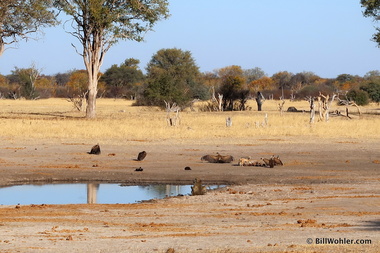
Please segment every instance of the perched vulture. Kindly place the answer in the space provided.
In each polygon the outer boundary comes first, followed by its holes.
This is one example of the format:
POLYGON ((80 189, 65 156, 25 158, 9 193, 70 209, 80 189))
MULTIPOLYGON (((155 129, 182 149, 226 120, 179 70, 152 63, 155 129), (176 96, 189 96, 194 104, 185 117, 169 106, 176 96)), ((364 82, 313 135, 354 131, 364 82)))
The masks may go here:
POLYGON ((141 167, 137 168, 134 170, 140 172, 143 171, 143 168, 141 167))
POLYGON ((207 161, 211 163, 230 163, 234 160, 233 156, 229 155, 223 156, 218 153, 216 154, 218 155, 206 155, 201 158, 202 161, 207 161))
POLYGON ((90 152, 87 153, 89 154, 94 154, 99 155, 101 152, 99 144, 97 144, 93 146, 90 152))
POLYGON ((143 151, 138 154, 137 161, 141 161, 146 157, 147 153, 144 151, 143 151))

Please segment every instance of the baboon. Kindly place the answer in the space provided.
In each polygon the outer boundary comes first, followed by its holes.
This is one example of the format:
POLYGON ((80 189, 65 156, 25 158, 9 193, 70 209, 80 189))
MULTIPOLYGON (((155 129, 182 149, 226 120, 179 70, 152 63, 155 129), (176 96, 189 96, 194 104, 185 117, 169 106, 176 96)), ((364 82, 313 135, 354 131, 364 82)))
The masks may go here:
POLYGON ((201 158, 202 161, 207 161, 211 163, 230 163, 234 160, 233 156, 229 155, 223 156, 218 153, 216 154, 218 155, 206 155, 201 158))
POLYGON ((202 181, 200 179, 196 178, 195 178, 193 182, 194 184, 191 188, 191 193, 193 196, 196 195, 204 195, 206 192, 206 187, 202 185, 202 181))
POLYGON ((94 145, 91 150, 92 151, 86 153, 90 154, 94 154, 97 155, 101 154, 101 152, 100 148, 99 143, 95 145, 94 145))
POLYGON ((142 161, 146 156, 147 155, 146 151, 143 151, 139 153, 137 159, 137 161, 142 161))

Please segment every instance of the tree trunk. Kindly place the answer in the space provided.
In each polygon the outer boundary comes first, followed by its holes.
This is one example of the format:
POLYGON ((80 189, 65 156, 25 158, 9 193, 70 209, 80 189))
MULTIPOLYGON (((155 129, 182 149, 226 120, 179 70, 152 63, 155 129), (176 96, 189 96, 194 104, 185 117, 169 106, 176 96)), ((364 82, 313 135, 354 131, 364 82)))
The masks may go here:
POLYGON ((96 103, 98 79, 98 73, 99 71, 97 66, 99 66, 99 65, 95 63, 87 69, 89 80, 88 87, 87 100, 86 98, 87 103, 86 112, 86 118, 95 118, 96 116, 96 103))
POLYGON ((101 42, 101 33, 96 33, 92 35, 92 40, 87 43, 88 44, 83 44, 84 50, 83 57, 86 68, 88 75, 88 88, 86 114, 86 118, 96 118, 96 100, 98 89, 97 90, 99 76, 100 68, 102 64, 105 52, 103 46, 101 42))
POLYGON ((97 93, 98 92, 92 88, 88 90, 87 100, 86 115, 87 118, 95 118, 96 116, 96 97, 97 93))
POLYGON ((2 38, 0 38, 0 55, 1 57, 5 49, 4 40, 3 42, 2 38))
POLYGON ((258 111, 262 111, 262 105, 265 100, 265 99, 262 94, 261 92, 257 92, 256 103, 257 101, 258 111))
POLYGON ((310 122, 311 124, 314 123, 315 113, 314 98, 310 98, 309 102, 310 104, 310 122))

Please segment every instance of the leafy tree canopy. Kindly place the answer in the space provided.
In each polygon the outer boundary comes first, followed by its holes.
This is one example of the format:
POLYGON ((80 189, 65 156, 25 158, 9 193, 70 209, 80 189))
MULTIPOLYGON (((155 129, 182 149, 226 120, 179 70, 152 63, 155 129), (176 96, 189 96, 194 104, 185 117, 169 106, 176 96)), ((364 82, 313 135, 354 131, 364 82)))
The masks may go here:
POLYGON ((30 38, 31 34, 39 31, 40 27, 52 26, 57 24, 56 16, 52 8, 53 0, 0 0, 0 55, 2 54, 5 45, 14 43, 22 39, 26 39, 30 38))
POLYGON ((164 106, 164 101, 171 103, 176 103, 179 105, 184 106, 191 100, 195 98, 204 99, 207 95, 207 90, 201 81, 199 69, 189 51, 183 51, 174 47, 173 49, 161 49, 153 56, 147 67, 147 85, 142 98, 139 102, 139 104, 143 104, 164 106))
POLYGON ((257 80, 266 76, 268 75, 260 68, 258 67, 254 67, 256 68, 248 69, 244 70, 243 72, 245 79, 246 77, 247 83, 253 82, 251 81, 257 80))
POLYGON ((380 81, 376 82, 370 82, 366 84, 364 84, 360 86, 360 90, 367 92, 369 97, 373 102, 377 102, 378 104, 380 101, 380 81))
MULTIPOLYGON (((378 22, 380 19, 380 1, 378 0, 361 0, 360 2, 362 7, 364 8, 363 15, 366 17, 372 17, 374 22, 378 22)), ((378 47, 380 47, 380 28, 378 27, 376 27, 376 31, 378 31, 373 35, 372 40, 377 43, 378 47)))
POLYGON ((120 64, 120 66, 114 65, 107 69, 101 79, 101 80, 105 82, 107 86, 126 87, 132 87, 140 82, 144 79, 144 75, 140 69, 139 69, 138 65, 140 61, 136 59, 130 58, 131 59, 126 59, 124 63, 120 64))
POLYGON ((168 0, 71 0, 54 0, 55 6, 72 18, 72 26, 73 30, 71 34, 78 39, 84 50, 80 54, 84 60, 88 76, 88 90, 86 114, 87 119, 96 117, 96 100, 98 89, 98 81, 100 68, 103 63, 105 55, 110 48, 121 39, 125 39, 141 41, 145 32, 150 31, 157 21, 168 17, 168 0))
POLYGON ((221 85, 218 92, 223 95, 223 100, 222 104, 223 110, 245 110, 245 104, 248 98, 249 92, 246 84, 246 80, 244 76, 244 72, 240 66, 233 65, 218 70, 218 74, 221 79, 221 85), (240 103, 235 107, 235 100, 239 100, 240 103))

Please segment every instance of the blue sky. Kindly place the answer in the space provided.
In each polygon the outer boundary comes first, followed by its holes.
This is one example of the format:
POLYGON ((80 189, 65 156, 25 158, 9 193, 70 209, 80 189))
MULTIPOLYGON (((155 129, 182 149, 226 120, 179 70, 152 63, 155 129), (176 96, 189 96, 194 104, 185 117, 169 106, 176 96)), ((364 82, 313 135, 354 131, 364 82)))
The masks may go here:
MULTIPOLYGON (((191 52, 201 72, 206 72, 232 65, 238 65, 245 69, 259 67, 270 76, 279 71, 288 71, 294 73, 310 71, 322 77, 333 78, 343 73, 362 76, 372 70, 380 70, 380 49, 370 39, 375 30, 373 20, 363 17, 359 0, 267 0, 170 0, 171 17, 158 23, 145 37, 145 42, 121 41, 108 52, 101 70, 104 71, 113 64, 121 64, 125 59, 133 57, 141 61, 140 67, 143 71, 153 55, 162 48, 177 48, 191 52)), ((70 44, 77 43, 76 39, 67 33, 60 27, 45 29, 45 36, 39 40, 18 43, 18 48, 6 50, 0 60, 0 73, 5 75, 10 73, 15 67, 28 68, 33 62, 45 74, 49 75, 74 69, 84 69, 83 61, 70 44)))

